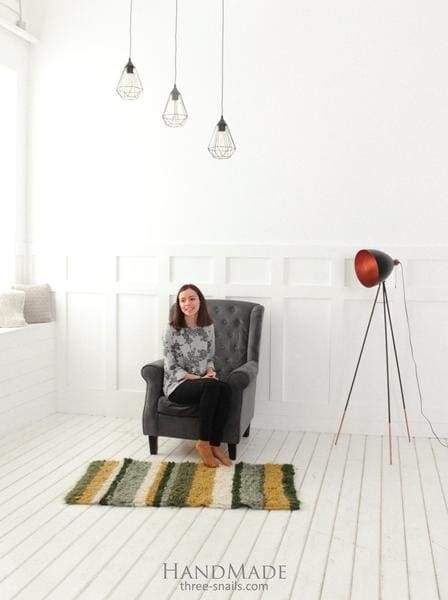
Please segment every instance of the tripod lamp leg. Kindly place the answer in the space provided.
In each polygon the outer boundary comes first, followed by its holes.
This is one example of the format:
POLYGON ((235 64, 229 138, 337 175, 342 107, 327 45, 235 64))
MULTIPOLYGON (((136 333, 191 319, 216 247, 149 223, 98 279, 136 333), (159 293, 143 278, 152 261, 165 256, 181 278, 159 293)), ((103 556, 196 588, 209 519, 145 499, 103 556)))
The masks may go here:
POLYGON ((408 437, 408 441, 411 442, 409 426, 408 421, 405 401, 403 388, 401 374, 399 364, 398 357, 393 329, 391 316, 388 299, 387 292, 386 290, 385 292, 386 306, 387 310, 389 323, 392 337, 393 346, 398 375, 401 394, 402 399, 402 403, 405 419, 406 428, 408 437))
POLYGON ((381 284, 379 284, 378 287, 371 311, 370 316, 360 352, 352 381, 349 392, 340 423, 335 441, 335 445, 337 444, 342 426, 351 395, 358 370, 362 355, 364 350, 365 344, 370 327, 373 316, 379 293, 381 284))

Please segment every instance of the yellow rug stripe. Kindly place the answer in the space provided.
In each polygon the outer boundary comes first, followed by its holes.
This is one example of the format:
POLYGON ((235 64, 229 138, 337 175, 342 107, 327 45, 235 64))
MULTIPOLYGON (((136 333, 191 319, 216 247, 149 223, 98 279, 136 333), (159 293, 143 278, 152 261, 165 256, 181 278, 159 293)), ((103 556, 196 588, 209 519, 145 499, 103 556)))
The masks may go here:
POLYGON ((214 481, 216 469, 208 467, 203 464, 199 464, 196 470, 193 480, 191 484, 190 491, 186 500, 186 506, 194 507, 197 506, 209 506, 211 503, 213 495, 214 481))
POLYGON ((265 509, 290 509, 290 503, 283 490, 282 480, 283 476, 282 471, 282 465, 278 464, 266 464, 265 467, 264 490, 265 502, 265 509))
POLYGON ((118 465, 120 461, 106 461, 89 483, 85 489, 82 495, 79 499, 77 503, 82 504, 86 504, 90 503, 98 491, 109 477, 114 470, 118 465))

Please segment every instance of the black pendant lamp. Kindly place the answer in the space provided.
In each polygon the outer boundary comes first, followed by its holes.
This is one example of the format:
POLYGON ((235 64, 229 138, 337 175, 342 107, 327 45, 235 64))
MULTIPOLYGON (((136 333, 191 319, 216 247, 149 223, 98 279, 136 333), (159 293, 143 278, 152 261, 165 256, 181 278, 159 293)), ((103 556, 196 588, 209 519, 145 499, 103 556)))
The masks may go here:
POLYGON ((228 159, 234 154, 236 147, 229 128, 223 116, 224 80, 224 0, 221 0, 222 18, 221 43, 221 116, 213 132, 208 148, 209 151, 212 156, 217 159, 228 159))
POLYGON ((188 117, 188 116, 182 96, 177 87, 177 49, 178 27, 178 0, 175 0, 175 25, 174 48, 174 85, 172 90, 169 95, 162 117, 166 125, 170 127, 179 127, 183 126, 188 117))
POLYGON ((127 63, 123 69, 119 82, 116 89, 117 92, 123 100, 134 100, 139 98, 143 90, 142 84, 137 71, 131 59, 132 43, 132 18, 133 0, 130 0, 129 38, 129 58, 127 63))

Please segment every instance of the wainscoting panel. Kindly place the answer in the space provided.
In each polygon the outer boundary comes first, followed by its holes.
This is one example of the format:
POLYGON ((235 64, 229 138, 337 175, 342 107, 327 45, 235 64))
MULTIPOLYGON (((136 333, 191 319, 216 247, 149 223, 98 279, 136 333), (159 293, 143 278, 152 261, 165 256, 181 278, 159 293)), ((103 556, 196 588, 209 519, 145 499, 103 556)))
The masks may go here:
POLYGON ((328 404, 329 400, 330 339, 331 302, 327 299, 295 298, 286 298, 284 305, 284 330, 283 375, 284 402, 307 405, 328 404))
MULTIPOLYGON (((93 248, 81 255, 77 249, 67 248, 62 251, 35 244, 32 249, 31 282, 49 281, 55 294, 57 312, 58 410, 139 418, 144 400, 144 386, 139 371, 144 364, 163 357, 161 339, 168 320, 170 306, 180 285, 187 282, 197 283, 207 298, 232 298, 260 302, 265 306, 255 420, 256 427, 336 432, 347 397, 376 291, 362 287, 354 275, 353 258, 358 248, 349 246, 299 245, 211 245, 152 244, 103 249, 100 255, 93 248)), ((445 373, 448 355, 448 247, 382 247, 384 251, 402 260, 407 280, 407 301, 424 400, 424 412, 429 416, 440 435, 448 435, 448 409, 445 400, 448 389, 445 373)), ((344 432, 387 434, 387 396, 383 305, 380 296, 344 423, 344 432)), ((409 343, 400 271, 398 266, 387 283, 397 348, 412 434, 425 436, 431 433, 420 411, 419 400, 409 343)), ((393 433, 404 434, 403 410, 390 333, 388 339, 393 433)))
POLYGON ((158 281, 158 264, 157 257, 124 257, 117 257, 117 282, 124 283, 153 284, 158 281))
POLYGON ((197 282, 198 284, 209 283, 213 283, 213 259, 209 257, 188 257, 177 256, 171 257, 170 266, 170 281, 182 284, 185 282, 197 282))
POLYGON ((311 258, 285 258, 285 285, 331 285, 331 261, 327 259, 311 258))
POLYGON ((412 260, 408 261, 407 269, 408 271, 408 282, 410 286, 424 287, 428 286, 433 287, 446 287, 448 280, 448 260, 436 260, 421 259, 417 260, 412 260))
POLYGON ((141 392, 145 389, 143 380, 140 374, 140 368, 147 362, 149 357, 157 356, 159 345, 157 338, 159 316, 158 297, 140 294, 119 294, 117 316, 118 323, 117 336, 117 359, 118 363, 117 372, 118 376, 117 389, 141 392))
POLYGON ((106 298, 104 294, 70 292, 67 298, 67 309, 66 320, 67 334, 66 338, 67 350, 67 386, 78 389, 85 389, 102 390, 106 389, 106 322, 105 318, 106 310, 106 298))
POLYGON ((226 282, 230 284, 238 284, 249 285, 264 284, 269 285, 271 282, 271 262, 269 258, 255 258, 251 257, 243 258, 228 258, 226 262, 227 272, 226 282))

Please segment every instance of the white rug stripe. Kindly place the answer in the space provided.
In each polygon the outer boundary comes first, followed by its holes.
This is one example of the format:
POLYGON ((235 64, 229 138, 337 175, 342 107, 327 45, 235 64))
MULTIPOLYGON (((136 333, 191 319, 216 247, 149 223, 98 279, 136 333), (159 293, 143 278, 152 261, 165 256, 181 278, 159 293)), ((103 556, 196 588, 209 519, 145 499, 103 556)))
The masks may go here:
POLYGON ((231 508, 232 502, 232 494, 233 480, 235 469, 234 465, 230 466, 220 466, 216 471, 211 506, 218 508, 231 508))

